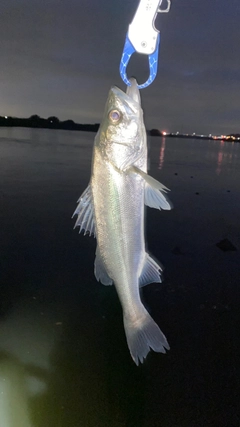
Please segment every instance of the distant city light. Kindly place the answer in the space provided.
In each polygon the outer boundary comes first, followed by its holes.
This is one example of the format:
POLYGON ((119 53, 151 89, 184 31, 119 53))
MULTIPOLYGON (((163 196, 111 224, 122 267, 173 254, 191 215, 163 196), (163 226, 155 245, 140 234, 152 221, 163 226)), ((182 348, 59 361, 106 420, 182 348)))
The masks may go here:
POLYGON ((162 133, 163 136, 166 136, 167 134, 166 130, 165 132, 164 130, 162 133))
POLYGON ((7 117, 9 116, 5 116, 5 119, 9 118, 7 117))

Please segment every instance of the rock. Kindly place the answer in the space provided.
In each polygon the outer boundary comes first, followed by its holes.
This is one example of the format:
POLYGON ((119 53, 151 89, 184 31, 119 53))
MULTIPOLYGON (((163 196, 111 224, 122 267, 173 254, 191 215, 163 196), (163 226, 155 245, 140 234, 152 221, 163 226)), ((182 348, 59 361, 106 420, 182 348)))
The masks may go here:
POLYGON ((216 246, 220 249, 225 252, 230 251, 237 251, 237 249, 227 238, 225 239, 224 239, 217 243, 216 246))

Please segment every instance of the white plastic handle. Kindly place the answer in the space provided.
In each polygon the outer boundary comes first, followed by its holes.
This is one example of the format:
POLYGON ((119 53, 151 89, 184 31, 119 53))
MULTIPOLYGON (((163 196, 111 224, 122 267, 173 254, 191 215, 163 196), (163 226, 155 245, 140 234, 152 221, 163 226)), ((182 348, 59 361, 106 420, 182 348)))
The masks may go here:
POLYGON ((154 25, 155 18, 159 8, 161 6, 162 0, 140 0, 140 2, 132 22, 129 26, 128 33, 128 37, 135 49, 139 53, 143 53, 148 55, 153 53, 156 49, 157 37, 159 31, 157 31, 154 25))

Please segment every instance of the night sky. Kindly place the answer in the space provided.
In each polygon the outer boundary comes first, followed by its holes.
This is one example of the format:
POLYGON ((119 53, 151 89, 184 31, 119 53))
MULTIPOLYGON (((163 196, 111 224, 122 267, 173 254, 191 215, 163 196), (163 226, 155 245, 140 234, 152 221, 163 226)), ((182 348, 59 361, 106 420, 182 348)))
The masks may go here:
MULTIPOLYGON (((103 109, 110 87, 115 84, 125 90, 125 86, 119 75, 119 64, 128 26, 132 19, 139 2, 137 0, 0 0, 0 115, 7 115, 25 117, 35 114, 45 117, 56 115, 60 120, 71 119, 79 123, 95 123, 101 120, 103 109)), ((173 0, 170 13, 157 16, 156 27, 161 30, 161 44, 158 75, 152 85, 141 91, 146 127, 171 131, 209 133, 221 133, 240 132, 240 0, 173 0)), ((147 57, 135 55, 128 68, 128 76, 134 75, 140 83, 144 82, 148 75, 147 57)))

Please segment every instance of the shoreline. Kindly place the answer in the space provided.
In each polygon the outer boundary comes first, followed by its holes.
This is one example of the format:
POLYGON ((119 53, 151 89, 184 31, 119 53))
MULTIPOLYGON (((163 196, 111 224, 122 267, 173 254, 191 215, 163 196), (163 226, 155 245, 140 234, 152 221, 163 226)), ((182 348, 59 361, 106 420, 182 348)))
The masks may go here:
POLYGON ((157 129, 153 129, 149 131, 149 135, 156 137, 161 137, 189 139, 214 140, 213 141, 219 140, 218 141, 236 142, 240 142, 240 134, 219 135, 210 135, 212 134, 206 135, 190 134, 170 133, 162 132, 157 129))
POLYGON ((92 132, 97 132, 99 127, 99 123, 91 124, 78 124, 71 120, 62 121, 56 120, 50 120, 51 118, 47 119, 43 119, 37 118, 31 119, 5 118, 0 117, 0 127, 16 127, 48 129, 68 130, 72 130, 92 132))
MULTIPOLYGON (((81 131, 97 133, 100 125, 99 123, 91 124, 82 124, 76 123, 72 120, 60 121, 57 117, 53 116, 46 119, 40 118, 37 114, 27 119, 23 118, 14 118, 6 116, 4 117, 0 116, 0 128, 2 127, 6 128, 13 127, 25 128, 48 129, 60 130, 81 131)), ((188 134, 172 133, 161 132, 159 129, 152 129, 147 131, 147 135, 155 137, 175 138, 190 139, 221 141, 234 142, 240 142, 240 134, 216 135, 209 134, 209 135, 188 134)))

